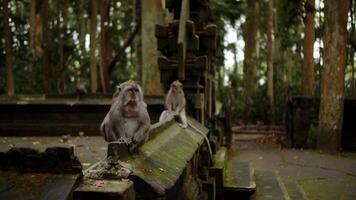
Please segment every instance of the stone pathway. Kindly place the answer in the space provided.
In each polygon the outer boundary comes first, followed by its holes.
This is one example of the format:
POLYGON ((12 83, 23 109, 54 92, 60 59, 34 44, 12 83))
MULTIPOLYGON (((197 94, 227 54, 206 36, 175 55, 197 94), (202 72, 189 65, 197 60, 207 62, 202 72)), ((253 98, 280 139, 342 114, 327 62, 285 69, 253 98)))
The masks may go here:
POLYGON ((316 200, 352 200, 356 199, 356 162, 355 153, 351 153, 336 155, 323 154, 310 150, 281 149, 280 145, 267 145, 258 144, 253 140, 235 140, 234 144, 229 153, 235 154, 241 162, 251 162, 255 170, 257 190, 252 199, 258 200, 267 199, 288 199, 297 200, 301 199, 316 200))

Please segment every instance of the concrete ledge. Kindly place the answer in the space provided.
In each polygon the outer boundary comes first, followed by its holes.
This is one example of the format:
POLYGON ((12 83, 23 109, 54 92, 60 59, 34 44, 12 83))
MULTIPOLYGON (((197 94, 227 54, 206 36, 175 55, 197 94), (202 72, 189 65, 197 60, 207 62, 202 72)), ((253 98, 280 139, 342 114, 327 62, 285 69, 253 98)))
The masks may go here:
POLYGON ((11 170, 30 173, 37 172, 59 173, 63 174, 68 173, 82 173, 82 166, 78 159, 74 154, 74 147, 56 147, 49 147, 43 152, 30 148, 11 148, 9 151, 0 153, 0 170, 11 170))

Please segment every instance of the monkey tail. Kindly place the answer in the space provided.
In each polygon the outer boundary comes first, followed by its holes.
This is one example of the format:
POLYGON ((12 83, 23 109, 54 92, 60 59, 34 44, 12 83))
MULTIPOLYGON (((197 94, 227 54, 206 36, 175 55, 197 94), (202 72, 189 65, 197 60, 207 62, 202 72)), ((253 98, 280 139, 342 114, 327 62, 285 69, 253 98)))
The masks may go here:
POLYGON ((202 135, 208 147, 209 154, 211 159, 213 159, 213 156, 212 151, 208 137, 201 131, 191 123, 187 121, 188 125, 191 126, 191 127, 202 135))

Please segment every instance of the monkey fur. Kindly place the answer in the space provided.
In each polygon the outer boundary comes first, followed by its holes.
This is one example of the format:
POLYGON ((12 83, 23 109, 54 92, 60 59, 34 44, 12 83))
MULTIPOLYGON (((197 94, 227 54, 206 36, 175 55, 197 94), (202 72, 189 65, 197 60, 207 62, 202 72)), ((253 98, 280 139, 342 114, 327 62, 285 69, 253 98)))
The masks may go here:
POLYGON ((168 121, 174 118, 175 120, 179 122, 181 127, 187 129, 188 125, 196 131, 200 133, 204 138, 208 147, 209 152, 211 159, 212 157, 212 151, 211 149, 209 140, 205 134, 189 122, 188 121, 186 115, 186 109, 185 111, 186 102, 185 95, 183 89, 183 85, 179 80, 173 81, 170 86, 170 88, 166 96, 165 101, 165 105, 167 109, 163 111, 159 119, 160 122, 164 121, 168 121))
POLYGON ((147 111, 147 104, 143 100, 143 93, 141 88, 135 81, 129 80, 119 85, 114 95, 114 100, 109 111, 103 121, 100 128, 102 134, 107 142, 120 141, 126 143, 128 146, 130 151, 134 150, 137 146, 143 144, 148 138, 148 134, 150 127, 150 118, 147 111))

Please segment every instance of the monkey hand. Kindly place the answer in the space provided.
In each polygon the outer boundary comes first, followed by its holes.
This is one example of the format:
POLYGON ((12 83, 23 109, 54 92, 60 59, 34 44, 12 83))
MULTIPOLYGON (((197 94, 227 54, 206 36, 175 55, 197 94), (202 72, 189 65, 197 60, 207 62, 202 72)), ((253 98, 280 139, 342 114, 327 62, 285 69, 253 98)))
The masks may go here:
POLYGON ((139 143, 134 140, 130 140, 133 141, 128 145, 130 153, 131 152, 133 152, 135 150, 139 143))
POLYGON ((118 139, 118 142, 123 143, 124 143, 128 146, 132 143, 132 139, 131 138, 121 137, 122 138, 118 139))

